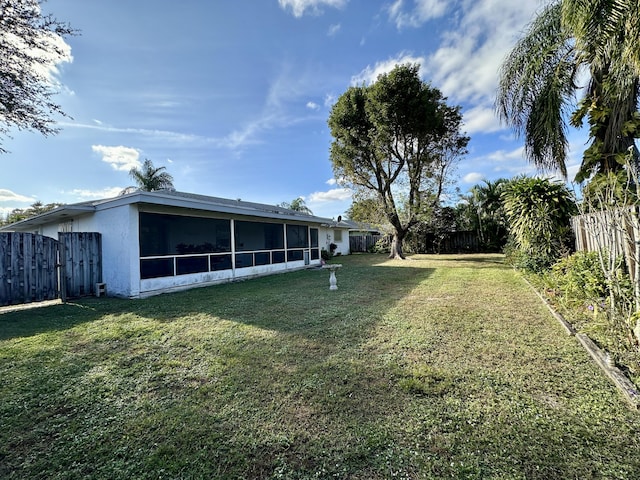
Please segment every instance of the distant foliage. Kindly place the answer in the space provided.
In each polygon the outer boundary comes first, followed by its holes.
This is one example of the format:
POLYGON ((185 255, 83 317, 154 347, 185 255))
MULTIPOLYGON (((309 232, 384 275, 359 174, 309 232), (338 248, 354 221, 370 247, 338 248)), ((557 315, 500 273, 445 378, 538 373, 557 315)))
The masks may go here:
POLYGON ((38 200, 29 207, 25 209, 15 209, 11 211, 3 221, 0 221, 0 225, 6 225, 15 223, 49 211, 64 205, 61 203, 54 203, 44 204, 38 200))

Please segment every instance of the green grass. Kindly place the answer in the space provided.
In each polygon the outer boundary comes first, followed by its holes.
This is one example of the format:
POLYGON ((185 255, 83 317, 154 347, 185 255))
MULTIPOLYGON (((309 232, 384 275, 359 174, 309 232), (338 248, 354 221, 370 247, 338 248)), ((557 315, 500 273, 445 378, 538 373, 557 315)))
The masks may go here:
POLYGON ((640 469, 640 420, 572 337, 568 337, 531 290, 498 256, 416 256, 407 262, 389 261, 382 256, 362 255, 339 258, 338 291, 329 291, 327 271, 309 270, 137 300, 87 298, 74 303, 0 315, 0 479, 151 479, 454 478, 473 479, 636 478, 640 469))

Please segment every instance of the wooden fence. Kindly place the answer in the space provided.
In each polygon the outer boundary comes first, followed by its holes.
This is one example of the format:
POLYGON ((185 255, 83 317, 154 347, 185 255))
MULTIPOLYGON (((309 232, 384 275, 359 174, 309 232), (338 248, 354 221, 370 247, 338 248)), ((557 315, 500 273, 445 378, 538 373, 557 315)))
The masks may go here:
POLYGON ((640 276, 640 226, 638 212, 638 207, 629 207, 608 211, 602 211, 584 214, 572 218, 571 224, 576 240, 576 251, 606 251, 613 258, 623 257, 632 281, 636 281, 640 276))
MULTIPOLYGON (((418 239, 414 239, 410 246, 415 253, 467 253, 479 251, 480 246, 478 236, 475 231, 459 231, 457 232, 449 232, 437 238, 432 234, 423 235, 418 239)), ((357 235, 349 237, 350 243, 350 250, 352 253, 359 252, 368 252, 376 243, 382 239, 387 238, 390 245, 391 237, 388 235, 357 235)))
POLYGON ((102 281, 101 237, 100 233, 60 233, 58 240, 37 234, 14 232, 0 233, 0 306, 28 303, 62 298, 63 301, 69 298, 95 294, 96 284, 102 281))
POLYGON ((95 294, 96 283, 102 283, 102 257, 101 234, 94 232, 77 232, 72 233, 59 233, 59 250, 61 290, 61 295, 63 299, 95 294))
POLYGON ((473 231, 458 231, 447 233, 441 237, 433 237, 431 240, 430 250, 434 253, 465 253, 478 252, 480 248, 477 232, 473 231))
POLYGON ((349 237, 350 251, 351 253, 362 252, 367 252, 381 239, 385 237, 382 235, 358 235, 349 237))
POLYGON ((0 305, 18 304, 57 299, 58 295, 57 260, 57 241, 53 238, 27 233, 0 233, 0 305))

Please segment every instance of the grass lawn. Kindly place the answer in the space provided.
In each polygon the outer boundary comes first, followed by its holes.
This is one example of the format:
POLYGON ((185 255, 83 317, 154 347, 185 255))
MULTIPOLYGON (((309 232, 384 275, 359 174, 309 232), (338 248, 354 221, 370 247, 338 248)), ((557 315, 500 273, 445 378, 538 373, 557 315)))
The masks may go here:
POLYGON ((360 255, 339 258, 338 291, 329 291, 327 271, 309 270, 137 300, 87 298, 71 304, 0 314, 0 478, 13 479, 279 479, 326 478, 379 479, 402 478, 539 479, 638 478, 640 470, 640 412, 633 412, 572 336, 567 336, 532 290, 497 256, 414 256, 411 261, 388 261, 384 256, 360 255))

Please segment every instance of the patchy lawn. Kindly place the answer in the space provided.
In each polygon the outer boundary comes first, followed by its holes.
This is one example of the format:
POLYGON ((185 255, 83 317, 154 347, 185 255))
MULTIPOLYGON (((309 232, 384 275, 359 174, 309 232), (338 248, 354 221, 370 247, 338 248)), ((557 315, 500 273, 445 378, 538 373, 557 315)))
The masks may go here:
POLYGON ((417 478, 520 479, 578 478, 636 478, 640 469, 640 414, 632 411, 572 336, 567 336, 532 290, 497 255, 455 256, 414 256, 409 262, 389 261, 382 256, 358 255, 338 259, 345 266, 337 272, 339 291, 329 291, 327 271, 309 270, 137 300, 90 298, 73 303, 0 315, 0 477, 9 479, 164 478, 197 479, 341 478, 360 479, 417 478))

